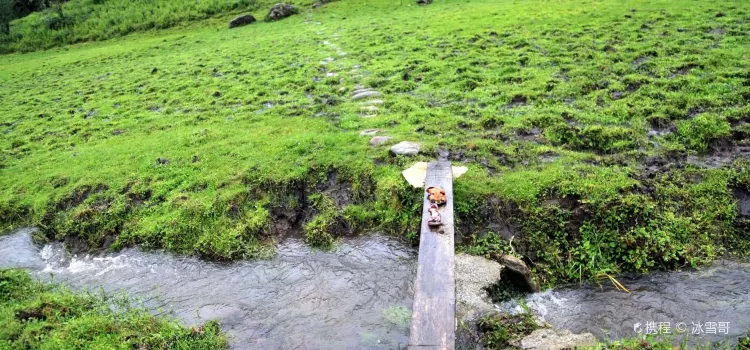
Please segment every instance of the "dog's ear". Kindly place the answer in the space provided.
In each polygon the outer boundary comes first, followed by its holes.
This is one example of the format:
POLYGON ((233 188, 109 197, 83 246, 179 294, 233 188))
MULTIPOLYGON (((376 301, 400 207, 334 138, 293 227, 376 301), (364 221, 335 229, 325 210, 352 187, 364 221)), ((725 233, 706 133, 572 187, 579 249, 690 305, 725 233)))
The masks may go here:
POLYGON ((432 193, 429 191, 435 187, 430 187, 426 189, 426 193, 432 193))
POLYGON ((443 196, 444 195, 446 194, 445 190, 441 190, 440 192, 443 196))

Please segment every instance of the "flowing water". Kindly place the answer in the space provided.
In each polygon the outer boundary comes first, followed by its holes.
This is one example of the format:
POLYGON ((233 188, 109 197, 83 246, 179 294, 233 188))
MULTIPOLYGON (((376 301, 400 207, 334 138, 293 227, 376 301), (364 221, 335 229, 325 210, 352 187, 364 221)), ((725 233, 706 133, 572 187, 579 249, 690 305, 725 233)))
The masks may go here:
MULTIPOLYGON (((672 272, 660 272, 647 275, 618 277, 619 281, 633 293, 618 292, 608 280, 601 281, 601 285, 591 284, 542 292, 526 297, 526 303, 534 313, 557 328, 570 330, 575 333, 590 332, 602 339, 617 339, 637 336, 649 332, 658 331, 660 322, 663 326, 661 330, 676 333, 678 328, 684 330, 682 337, 687 336, 690 343, 723 342, 736 345, 738 337, 744 336, 750 327, 750 264, 730 261, 718 261, 709 267, 694 271, 672 272)), ((517 301, 502 303, 499 308, 508 311, 521 311, 517 301)))
POLYGON ((124 291, 130 296, 140 299, 152 310, 166 309, 190 325, 216 319, 230 335, 233 349, 404 349, 408 339, 408 328, 416 267, 416 251, 382 235, 344 239, 338 248, 330 253, 311 250, 301 240, 289 238, 277 247, 278 255, 274 259, 227 264, 213 264, 189 257, 180 257, 131 249, 103 256, 69 256, 59 243, 39 247, 31 242, 31 229, 24 229, 0 238, 0 267, 24 268, 41 278, 54 280, 76 288, 101 288, 110 293, 124 291))
MULTIPOLYGON (((387 237, 371 236, 344 239, 336 250, 328 253, 309 249, 301 240, 290 238, 278 246, 278 256, 268 260, 215 264, 193 258, 129 249, 118 253, 101 256, 69 256, 59 243, 38 247, 30 241, 31 228, 0 237, 0 267, 14 267, 27 269, 40 278, 58 281, 75 288, 101 288, 110 293, 124 291, 154 310, 164 309, 191 325, 216 318, 231 337, 233 348, 240 349, 399 349, 407 345, 417 251, 387 237)), ((708 268, 687 272, 662 272, 644 276, 617 277, 633 294, 619 292, 608 282, 558 289, 528 296, 525 301, 533 311, 555 327, 576 332, 592 332, 601 339, 631 337, 650 331, 650 323, 668 322, 672 332, 683 326, 694 341, 729 341, 733 343, 750 328, 750 264, 721 260, 708 268), (702 324, 700 331, 694 335, 694 323, 702 324)), ((521 308, 515 301, 498 305, 506 311, 517 311, 521 308)))

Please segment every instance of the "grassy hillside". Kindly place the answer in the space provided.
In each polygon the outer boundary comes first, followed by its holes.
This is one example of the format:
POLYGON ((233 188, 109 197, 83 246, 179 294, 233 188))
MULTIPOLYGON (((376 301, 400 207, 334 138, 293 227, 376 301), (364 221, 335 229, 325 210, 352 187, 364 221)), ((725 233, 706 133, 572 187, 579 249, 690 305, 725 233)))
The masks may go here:
POLYGON ((510 235, 514 249, 526 256, 544 283, 587 278, 601 272, 670 268, 709 261, 727 249, 748 252, 748 219, 741 214, 733 193, 745 194, 750 187, 748 167, 750 76, 750 3, 731 1, 443 1, 424 7, 384 0, 336 2, 284 20, 228 30, 224 18, 189 27, 134 35, 101 43, 71 46, 61 49, 0 57, 0 215, 4 225, 39 224, 46 239, 65 239, 73 246, 116 248, 134 244, 221 259, 251 258, 269 254, 267 241, 274 235, 300 229, 312 244, 329 247, 337 235, 376 228, 413 238, 418 228, 421 192, 409 188, 399 173, 415 161, 435 159, 440 151, 471 170, 455 184, 459 234, 478 253, 507 249, 510 235), (381 91, 383 103, 374 117, 350 96, 359 85, 381 91), (412 158, 390 156, 387 146, 398 141, 421 141, 422 153, 412 158), (371 148, 361 131, 376 128, 393 139, 386 145, 371 148))
MULTIPOLYGON (((0 53, 19 51, 31 51, 84 41, 98 41, 120 36, 139 31, 168 28, 228 13, 259 9, 269 1, 247 0, 157 0, 72 0, 59 4, 52 2, 49 8, 34 13, 12 22, 8 33, 0 32, 0 53)), ((2 6, 13 1, 1 0, 0 10, 5 10, 2 6)))
POLYGON ((198 327, 187 329, 168 319, 155 317, 143 310, 132 306, 126 299, 84 294, 75 294, 59 286, 45 285, 32 281, 26 272, 14 270, 0 270, 0 348, 5 349, 198 349, 210 350, 227 348, 227 342, 215 322, 198 327))

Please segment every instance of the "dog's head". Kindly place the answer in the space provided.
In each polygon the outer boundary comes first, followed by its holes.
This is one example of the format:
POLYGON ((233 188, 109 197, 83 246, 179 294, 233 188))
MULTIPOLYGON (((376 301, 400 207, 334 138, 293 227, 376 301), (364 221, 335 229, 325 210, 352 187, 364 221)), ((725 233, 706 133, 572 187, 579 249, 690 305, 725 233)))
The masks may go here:
POLYGON ((428 200, 438 203, 445 203, 447 199, 446 198, 446 191, 439 187, 430 187, 426 189, 426 193, 428 194, 428 200))

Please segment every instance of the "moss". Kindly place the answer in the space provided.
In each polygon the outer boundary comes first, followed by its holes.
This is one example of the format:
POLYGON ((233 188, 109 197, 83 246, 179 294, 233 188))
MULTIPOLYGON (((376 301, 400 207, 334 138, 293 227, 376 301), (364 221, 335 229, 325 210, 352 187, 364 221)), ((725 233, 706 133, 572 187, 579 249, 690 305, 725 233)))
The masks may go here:
POLYGON ((330 249, 333 245, 338 234, 337 230, 343 219, 334 202, 328 197, 323 195, 315 194, 310 197, 311 202, 311 206, 317 213, 304 227, 306 242, 312 246, 325 249, 330 249))

